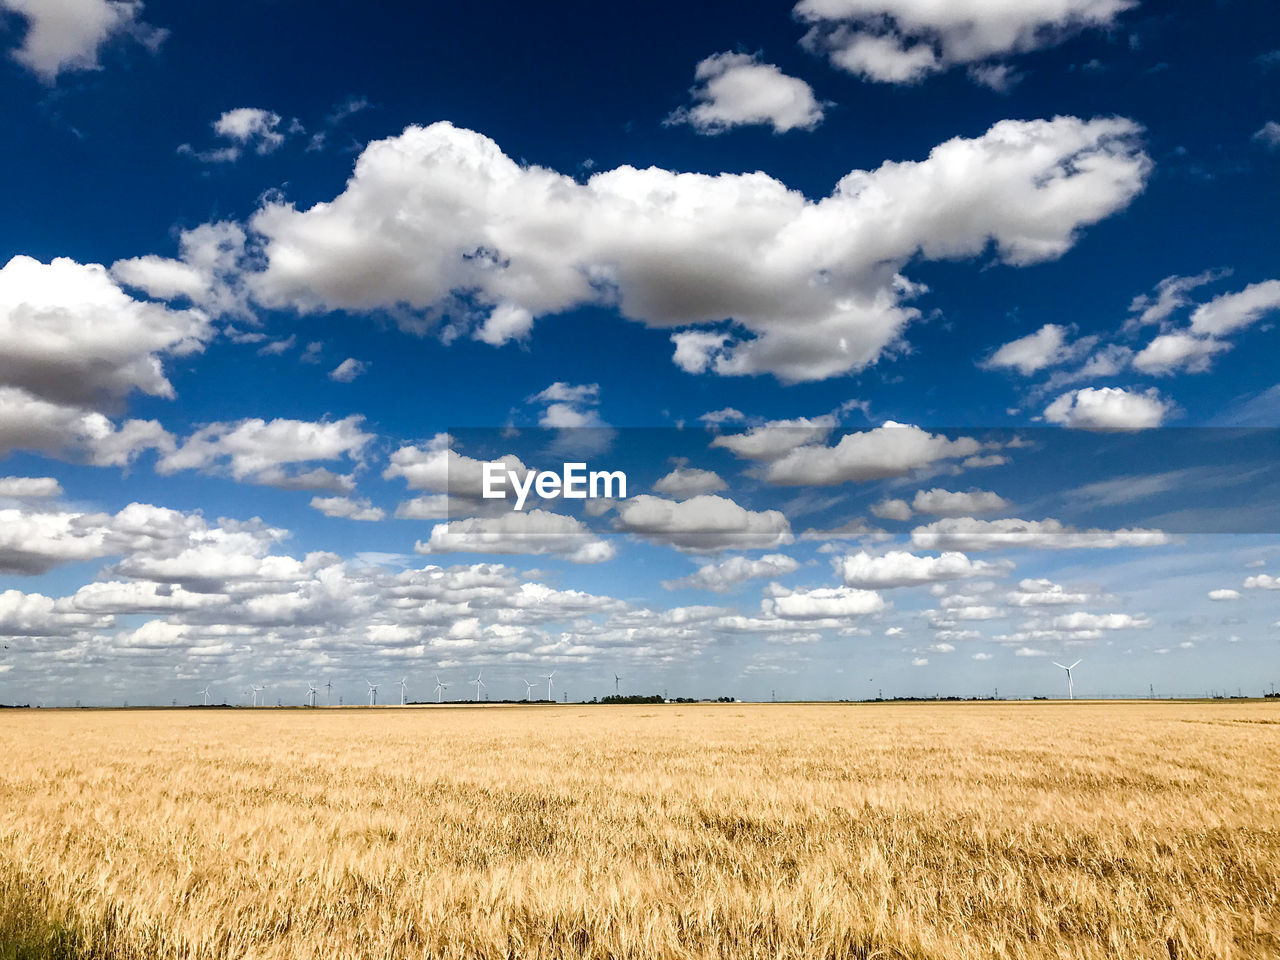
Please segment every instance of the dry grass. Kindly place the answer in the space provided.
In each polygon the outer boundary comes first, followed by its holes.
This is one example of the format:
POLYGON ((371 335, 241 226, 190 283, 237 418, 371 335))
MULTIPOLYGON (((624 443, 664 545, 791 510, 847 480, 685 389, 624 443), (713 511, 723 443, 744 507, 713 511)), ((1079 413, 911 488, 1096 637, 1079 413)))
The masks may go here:
POLYGON ((1280 957, 1280 704, 1075 704, 576 707, 197 712, 11 712, 0 716, 0 898, 37 905, 52 921, 80 931, 103 957, 504 957, 1013 958, 1280 957))

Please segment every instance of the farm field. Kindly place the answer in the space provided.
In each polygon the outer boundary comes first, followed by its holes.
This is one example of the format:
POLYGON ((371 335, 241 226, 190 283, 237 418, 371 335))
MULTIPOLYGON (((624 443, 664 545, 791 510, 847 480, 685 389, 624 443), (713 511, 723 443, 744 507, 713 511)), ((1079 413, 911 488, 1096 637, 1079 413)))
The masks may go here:
POLYGON ((0 718, 0 956, 251 958, 939 958, 1275 958, 1280 951, 1280 703, 1074 703, 580 706, 132 711, 5 711, 0 718))

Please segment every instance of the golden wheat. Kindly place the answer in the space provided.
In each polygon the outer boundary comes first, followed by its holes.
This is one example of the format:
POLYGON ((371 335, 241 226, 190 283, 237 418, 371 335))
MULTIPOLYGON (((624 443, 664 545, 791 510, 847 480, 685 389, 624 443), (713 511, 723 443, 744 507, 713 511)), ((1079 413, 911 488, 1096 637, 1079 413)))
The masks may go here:
POLYGON ((723 958, 1232 958, 1280 956, 1280 710, 1273 704, 1076 704, 394 708, 367 710, 9 712, 0 717, 6 757, 0 779, 0 896, 29 903, 86 935, 107 957, 723 958))

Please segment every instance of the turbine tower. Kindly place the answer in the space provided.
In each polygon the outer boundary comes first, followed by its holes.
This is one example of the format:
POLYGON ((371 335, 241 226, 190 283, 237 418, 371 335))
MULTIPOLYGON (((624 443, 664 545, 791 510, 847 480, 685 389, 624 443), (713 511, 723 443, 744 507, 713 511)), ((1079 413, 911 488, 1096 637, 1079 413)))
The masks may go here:
POLYGON ((258 694, 265 690, 265 685, 252 686, 253 698, 253 706, 255 707, 259 706, 258 694))
POLYGON ((536 684, 526 680, 521 680, 526 686, 526 701, 531 701, 531 693, 532 689, 536 686, 536 684))
POLYGON ((442 704, 443 693, 447 688, 447 684, 443 683, 437 673, 436 677, 437 683, 435 688, 435 692, 437 696, 437 702, 442 704))
POLYGON ((317 688, 308 681, 308 697, 309 705, 312 709, 316 706, 315 699, 316 701, 317 688))
POLYGON ((476 687, 476 701, 480 701, 480 691, 483 686, 487 691, 487 686, 482 679, 482 670, 479 670, 477 676, 472 682, 476 687))
POLYGON ((547 682, 547 686, 548 692, 547 697, 548 701, 553 701, 552 694, 552 679, 555 675, 556 671, 553 670, 550 674, 543 677, 547 682))
POLYGON ((400 705, 402 706, 406 705, 407 678, 403 678, 398 682, 401 689, 401 700, 400 705))
POLYGON ((375 706, 377 702, 377 691, 380 684, 375 684, 371 682, 367 681, 369 689, 369 706, 375 706))
POLYGON ((332 684, 331 681, 327 681, 325 685, 326 691, 326 705, 329 706, 331 705, 331 688, 332 684))
POLYGON ((200 691, 203 697, 203 705, 208 706, 210 701, 210 685, 205 685, 207 686, 200 691))
POLYGON ((614 677, 615 681, 615 696, 619 695, 620 686, 620 676, 615 673, 614 677))
POLYGON ((1068 687, 1069 699, 1074 699, 1073 694, 1073 678, 1072 671, 1081 661, 1079 659, 1069 666, 1054 662, 1054 665, 1059 667, 1066 672, 1068 687))

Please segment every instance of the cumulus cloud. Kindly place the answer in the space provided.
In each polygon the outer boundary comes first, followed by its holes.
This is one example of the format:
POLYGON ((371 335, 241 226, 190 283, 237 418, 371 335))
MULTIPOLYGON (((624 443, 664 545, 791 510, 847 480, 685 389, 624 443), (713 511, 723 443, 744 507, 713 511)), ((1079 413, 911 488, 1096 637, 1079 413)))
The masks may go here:
POLYGON ((1045 409, 1044 416, 1047 421, 1075 429, 1102 430, 1133 430, 1148 429, 1160 426, 1173 409, 1173 405, 1152 388, 1142 392, 1115 387, 1083 388, 1063 393, 1045 409))
POLYGON ((784 589, 776 591, 774 596, 762 599, 762 611, 767 616, 790 620, 836 620, 879 613, 886 609, 886 602, 874 591, 839 587, 792 591, 784 589))
POLYGON ((226 145, 207 150, 200 151, 185 143, 179 146, 178 152, 192 157, 204 163, 232 163, 239 159, 247 149, 252 149, 257 155, 267 155, 279 148, 285 141, 287 132, 301 132, 301 125, 294 121, 282 131, 282 117, 271 111, 259 108, 242 107, 226 111, 211 125, 216 136, 226 141, 226 145))
POLYGON ((61 484, 53 477, 26 477, 10 476, 0 478, 0 498, 23 500, 36 499, 43 499, 60 496, 62 492, 61 484))
POLYGON ((1094 594, 1083 592, 1073 592, 1050 580, 1042 578, 1024 578, 1019 583, 1017 589, 1006 594, 1005 601, 1012 606, 1027 607, 1072 605, 1087 603, 1097 598, 1094 594))
POLYGON ((1138 145, 1139 129, 1130 120, 1058 118, 1045 121, 1001 121, 978 139, 953 139, 936 147, 926 160, 890 163, 844 176, 830 196, 815 202, 762 173, 706 175, 624 167, 595 174, 584 183, 541 167, 520 166, 485 136, 441 122, 368 145, 342 195, 306 210, 271 198, 250 221, 261 240, 267 267, 250 280, 261 304, 304 311, 390 311, 415 331, 432 328, 448 313, 447 337, 488 321, 495 311, 518 307, 534 318, 590 303, 615 304, 626 317, 667 329, 715 324, 717 331, 684 330, 707 339, 686 358, 693 367, 725 375, 770 373, 786 381, 821 379, 864 368, 895 344, 917 311, 905 302, 922 290, 899 274, 910 260, 972 258, 993 247, 998 260, 1018 266, 1056 258, 1072 246, 1080 229, 1122 209, 1142 187, 1150 164, 1138 145))
MULTIPOLYGON (((363 416, 353 415, 342 420, 313 422, 281 418, 269 421, 253 418, 230 423, 214 423, 201 428, 173 450, 165 453, 157 462, 157 471, 165 475, 191 469, 209 472, 225 471, 236 480, 264 485, 309 488, 304 476, 287 468, 311 462, 347 459, 360 463, 365 447, 375 438, 361 429, 363 416)), ((317 480, 325 478, 312 473, 317 480)))
POLYGON ((1058 549, 1106 549, 1131 546, 1157 546, 1169 543, 1169 537, 1160 530, 1132 529, 1104 530, 1097 529, 1081 530, 1065 525, 1053 518, 1037 521, 1009 518, 990 520, 971 518, 945 518, 912 530, 912 544, 921 549, 962 551, 966 552, 1020 547, 1058 549))
POLYGON ((654 483, 653 489, 655 493, 664 494, 675 499, 685 499, 697 495, 715 493, 727 488, 727 483, 714 471, 706 470, 682 465, 677 467, 654 483))
POLYGON ((794 8, 795 17, 812 25, 803 42, 811 49, 826 54, 834 66, 869 80, 891 83, 915 83, 958 64, 975 64, 975 79, 990 85, 991 71, 1003 65, 988 62, 1054 45, 1083 29, 1111 27, 1123 12, 1137 5, 1137 0, 1023 0, 1010 4, 993 4, 987 0, 950 0, 945 4, 926 0, 802 0, 794 8))
POLYGON ((0 269, 0 386, 13 386, 50 403, 112 411, 120 407, 132 391, 170 399, 175 393, 162 368, 165 357, 185 356, 201 351, 213 332, 207 317, 197 310, 174 310, 162 304, 135 300, 122 290, 100 264, 82 264, 60 257, 47 264, 19 254, 0 269))
MULTIPOLYGON (((403 445, 391 455, 389 466, 381 473, 384 479, 402 478, 411 490, 424 491, 429 495, 403 503, 397 511, 397 516, 420 519, 440 519, 480 513, 494 514, 510 511, 506 499, 484 498, 483 470, 486 462, 502 463, 506 475, 515 475, 522 483, 529 470, 518 458, 510 454, 483 462, 453 450, 453 439, 448 433, 438 433, 425 446, 403 445)), ((506 478, 494 488, 503 491, 507 498, 515 494, 506 478)))
POLYGON ((894 498, 880 501, 870 506, 870 511, 873 515, 882 519, 901 521, 908 521, 913 515, 912 506, 902 499, 894 498))
POLYGON ((912 502, 912 508, 918 513, 947 517, 961 516, 1002 511, 1012 506, 1010 502, 992 491, 972 490, 965 492, 950 491, 940 488, 934 488, 927 491, 917 491, 912 502))
POLYGON ((21 15, 28 23, 21 47, 11 52, 12 58, 48 84, 53 84, 61 73, 100 69, 98 53, 105 44, 117 37, 132 38, 154 52, 166 38, 168 31, 150 26, 139 18, 144 4, 138 0, 0 0, 0 8, 21 15))
POLYGON ((952 440, 940 434, 932 434, 916 426, 888 423, 872 430, 846 434, 833 446, 806 445, 798 446, 763 467, 760 474, 768 483, 781 486, 803 485, 826 486, 899 477, 944 461, 971 456, 983 448, 977 441, 967 436, 952 440))
POLYGON ((807 82, 785 74, 775 65, 762 62, 759 55, 726 52, 709 56, 698 64, 695 71, 696 85, 690 90, 695 104, 675 110, 666 120, 666 124, 690 124, 698 133, 716 134, 740 125, 770 125, 775 133, 784 133, 793 129, 812 130, 823 120, 824 108, 807 82))
POLYGON ((1005 344, 997 349, 982 365, 988 368, 1002 368, 1015 369, 1024 376, 1029 376, 1047 367, 1065 362, 1074 355, 1067 341, 1068 329, 1062 325, 1046 324, 1033 333, 1005 344))
POLYGON ((594 535, 585 524, 574 518, 537 509, 520 512, 508 512, 492 517, 474 517, 434 525, 428 540, 414 545, 417 552, 438 554, 460 552, 500 554, 557 554, 575 563, 598 563, 612 559, 616 552, 614 545, 594 535))
MULTIPOLYGON (((222 221, 203 224, 179 233, 179 258, 167 258, 152 254, 118 261, 111 266, 111 275, 123 285, 141 290, 152 297, 167 301, 184 299, 212 315, 228 315, 256 322, 251 312, 241 273, 246 255, 246 236, 242 227, 234 222, 222 221)), ((231 338, 236 342, 261 341, 266 335, 255 333, 231 338)))
POLYGON ((1190 332, 1201 336, 1218 337, 1234 333, 1255 323, 1265 315, 1280 309, 1280 280, 1274 279, 1252 284, 1237 292, 1223 294, 1197 307, 1190 315, 1190 332))
POLYGON ((1189 372, 1202 372, 1208 369, 1215 355, 1230 349, 1230 345, 1221 341, 1180 332, 1158 335, 1132 358, 1133 366, 1145 373, 1156 375, 1169 374, 1181 368, 1189 372))
POLYGON ((1244 588, 1253 589, 1280 590, 1280 578, 1264 573, 1250 576, 1246 578, 1243 584, 1244 588))
POLYGON ((1241 595, 1236 589, 1215 589, 1208 592, 1207 597, 1212 601, 1232 601, 1240 599, 1241 595))
POLYGON ((311 507, 329 517, 375 522, 384 519, 386 513, 380 508, 375 507, 366 499, 353 499, 342 495, 332 497, 313 497, 310 503, 311 507))
POLYGON ((619 505, 614 526, 620 531, 633 534, 689 552, 713 552, 727 549, 774 548, 792 543, 793 539, 787 518, 778 510, 750 511, 730 499, 713 495, 699 495, 683 501, 675 501, 649 495, 639 495, 619 505))
POLYGON ((169 451, 173 449, 174 439, 157 421, 128 420, 117 425, 101 413, 80 407, 59 404, 37 398, 18 388, 0 386, 0 457, 18 449, 37 451, 54 456, 78 459, 97 466, 128 466, 143 451, 151 449, 169 451))
POLYGON ((946 552, 937 557, 921 556, 904 551, 891 551, 881 556, 875 556, 864 552, 844 557, 836 561, 836 569, 846 587, 887 588, 917 586, 980 576, 1000 569, 998 565, 982 561, 972 561, 961 552, 946 552))
POLYGON ((663 587, 669 590, 684 589, 699 589, 720 593, 728 592, 742 583, 752 579, 770 578, 785 575, 799 569, 799 562, 784 554, 767 554, 757 558, 731 556, 721 561, 705 564, 695 572, 682 578, 662 582, 663 587))

